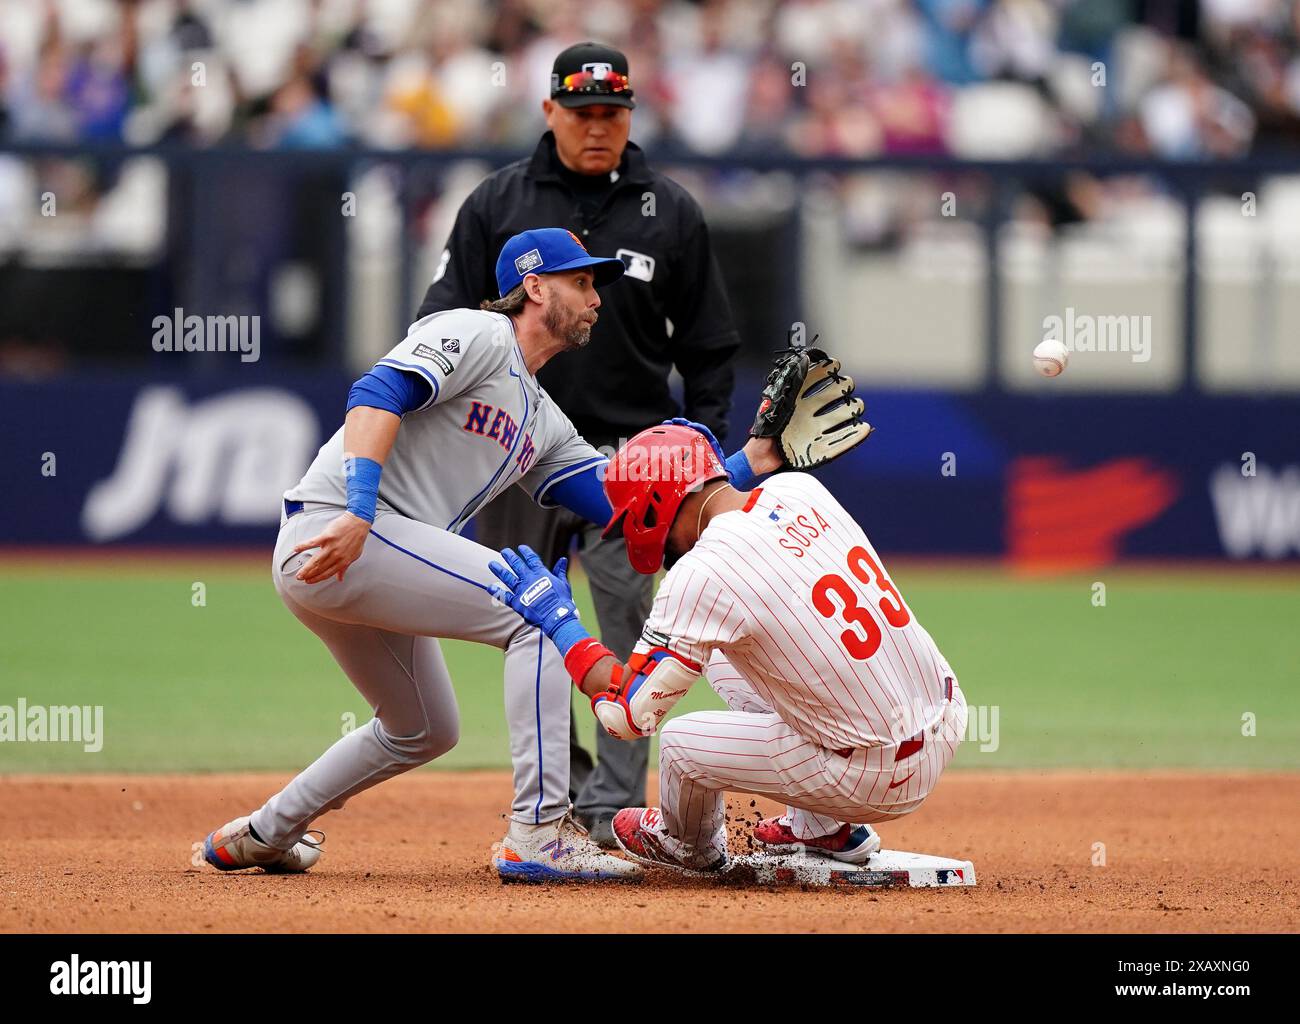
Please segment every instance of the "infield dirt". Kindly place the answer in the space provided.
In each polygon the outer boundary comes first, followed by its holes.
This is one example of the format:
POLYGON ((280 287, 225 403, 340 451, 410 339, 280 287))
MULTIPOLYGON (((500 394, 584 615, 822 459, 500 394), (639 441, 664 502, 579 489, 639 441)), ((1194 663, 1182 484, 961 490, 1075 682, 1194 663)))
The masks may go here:
MULTIPOLYGON (((1300 775, 949 774, 918 814, 880 829, 886 847, 973 860, 980 880, 975 889, 936 891, 807 890, 739 886, 655 873, 639 884, 501 886, 488 864, 492 846, 504 833, 510 781, 506 773, 418 772, 386 783, 318 822, 328 835, 323 861, 306 876, 270 876, 254 871, 224 875, 193 860, 193 844, 220 824, 259 805, 286 777, 274 775, 0 776, 0 932, 378 932, 397 931, 472 932, 739 932, 1300 931, 1300 902, 1294 884, 1296 851, 1300 848, 1300 775)), ((731 794, 733 847, 743 850, 743 825, 775 805, 731 794)))

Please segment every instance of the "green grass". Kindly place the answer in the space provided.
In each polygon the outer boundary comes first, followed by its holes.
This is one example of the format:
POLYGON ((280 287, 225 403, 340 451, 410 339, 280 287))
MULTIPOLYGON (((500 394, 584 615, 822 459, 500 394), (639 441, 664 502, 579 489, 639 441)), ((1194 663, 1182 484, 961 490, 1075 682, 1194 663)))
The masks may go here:
MULTIPOLYGON (((968 768, 1088 767, 1300 769, 1300 590, 1293 577, 1105 570, 1085 578, 1041 580, 1009 577, 994 570, 903 567, 894 570, 899 586, 960 676, 973 716, 997 714, 997 750, 981 751, 978 739, 963 745, 956 765, 968 768), (1093 607, 1091 585, 1098 578, 1107 584, 1107 606, 1093 607), (1255 714, 1257 736, 1242 736, 1242 715, 1255 714)), ((103 751, 88 754, 75 744, 0 742, 0 771, 162 771, 288 769, 305 765, 338 736, 346 713, 364 722, 369 711, 318 641, 281 606, 264 568, 212 561, 101 566, 0 564, 0 703, 104 705, 103 751), (205 582, 207 606, 191 605, 193 582, 205 582)), ((449 641, 445 646, 462 712, 462 743, 437 765, 446 768, 504 767, 508 762, 497 650, 449 641)), ((681 712, 722 705, 702 681, 680 705, 681 712)), ((580 705, 578 719, 589 747, 595 731, 590 713, 580 705)), ((580 600, 588 607, 586 588, 579 579, 580 600)))

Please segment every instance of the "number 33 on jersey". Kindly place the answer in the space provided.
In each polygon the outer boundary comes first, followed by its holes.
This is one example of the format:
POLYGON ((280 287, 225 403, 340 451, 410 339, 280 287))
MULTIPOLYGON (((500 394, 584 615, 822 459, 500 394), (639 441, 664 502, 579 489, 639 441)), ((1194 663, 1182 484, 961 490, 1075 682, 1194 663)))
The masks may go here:
POLYGON ((745 508, 714 517, 695 547, 676 564, 662 583, 637 652, 647 655, 658 647, 696 664, 707 664, 712 652, 719 649, 771 708, 808 740, 830 749, 895 743, 940 720, 952 672, 927 631, 916 620, 863 531, 815 477, 786 472, 754 491, 745 508))

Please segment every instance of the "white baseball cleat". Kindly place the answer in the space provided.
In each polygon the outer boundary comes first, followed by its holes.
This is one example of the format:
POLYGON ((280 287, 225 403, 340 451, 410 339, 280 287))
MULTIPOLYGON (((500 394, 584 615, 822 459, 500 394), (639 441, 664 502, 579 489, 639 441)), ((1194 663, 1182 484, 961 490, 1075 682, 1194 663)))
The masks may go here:
POLYGON ((204 859, 217 870, 232 871, 258 867, 269 873, 302 873, 313 866, 321 856, 320 846, 324 839, 324 833, 314 829, 288 850, 277 849, 257 840, 251 833, 249 816, 243 816, 228 823, 208 836, 204 844, 204 859))
POLYGON ((649 865, 669 868, 688 875, 713 875, 725 870, 729 865, 724 836, 720 835, 716 845, 704 848, 690 846, 670 835, 664 825, 660 809, 655 807, 643 808, 638 807, 621 809, 613 818, 612 827, 618 846, 636 860, 649 865))
POLYGON ((529 825, 512 820, 505 838, 501 842, 492 862, 503 882, 526 881, 535 882, 589 880, 638 880, 644 873, 638 865, 603 850, 591 840, 586 830, 567 813, 562 818, 538 825, 529 825))

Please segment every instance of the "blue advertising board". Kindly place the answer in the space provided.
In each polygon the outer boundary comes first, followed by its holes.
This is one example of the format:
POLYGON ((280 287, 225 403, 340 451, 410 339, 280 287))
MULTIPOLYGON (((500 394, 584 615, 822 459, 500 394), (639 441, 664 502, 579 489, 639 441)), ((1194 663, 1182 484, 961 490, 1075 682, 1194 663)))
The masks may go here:
MULTIPOLYGON (((866 391, 867 417, 879 430, 865 445, 821 471, 822 478, 883 551, 899 554, 1005 557, 1018 564, 1081 568, 1126 558, 1185 557, 1272 561, 1300 558, 1300 403, 1294 399, 1199 396, 1030 396, 912 391, 866 391)), ((246 372, 170 380, 138 375, 60 377, 46 381, 0 383, 0 419, 5 477, 12 489, 4 508, 0 545, 270 545, 277 526, 280 494, 298 479, 318 447, 341 422, 350 378, 341 373, 266 371, 251 367, 246 372)), ((741 442, 760 381, 749 372, 740 374, 729 450, 741 442)))

